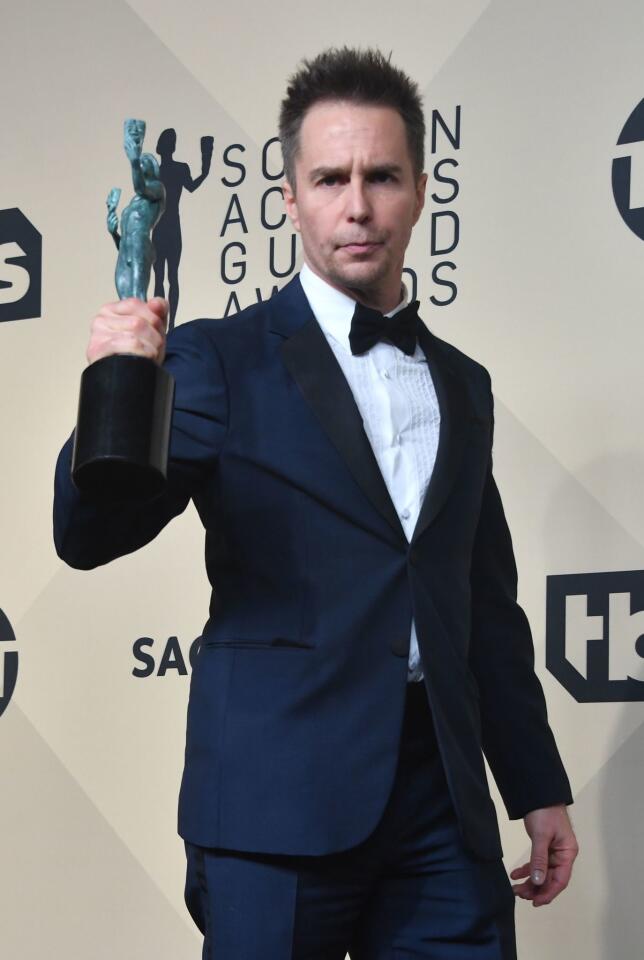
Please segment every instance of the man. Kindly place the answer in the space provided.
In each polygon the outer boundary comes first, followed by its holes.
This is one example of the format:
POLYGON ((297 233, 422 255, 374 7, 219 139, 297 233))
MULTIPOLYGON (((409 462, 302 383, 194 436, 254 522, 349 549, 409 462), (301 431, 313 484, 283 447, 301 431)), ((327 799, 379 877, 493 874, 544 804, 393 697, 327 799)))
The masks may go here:
MULTIPOLYGON (((516 893, 538 905, 550 902, 568 882, 577 846, 565 809, 571 792, 548 725, 526 618, 516 603, 516 574, 508 530, 491 470, 492 406, 489 377, 483 368, 428 332, 407 303, 401 281, 404 252, 424 204, 423 117, 417 87, 377 52, 324 52, 292 77, 280 118, 287 210, 302 239, 305 267, 277 296, 228 320, 185 323, 169 338, 165 362, 178 380, 168 489, 144 506, 105 507, 84 501, 69 481, 70 444, 62 452, 57 471, 56 542, 60 555, 74 566, 92 567, 145 544, 193 498, 206 530, 206 562, 214 593, 192 679, 179 825, 188 853, 187 904, 204 935, 204 958, 342 960, 347 950, 355 960, 413 957, 472 960, 514 957, 513 895, 501 861, 501 848, 481 752, 483 746, 511 817, 523 817, 533 845, 530 862, 514 872, 516 893)), ((128 350, 163 361, 165 303, 154 300, 106 304, 93 323, 88 359, 128 350)))

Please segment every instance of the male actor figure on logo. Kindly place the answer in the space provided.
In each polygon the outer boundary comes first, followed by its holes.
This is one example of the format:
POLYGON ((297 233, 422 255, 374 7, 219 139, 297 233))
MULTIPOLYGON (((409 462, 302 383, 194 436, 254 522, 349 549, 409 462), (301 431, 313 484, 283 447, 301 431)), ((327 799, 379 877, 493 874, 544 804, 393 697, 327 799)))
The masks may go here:
POLYGON ((417 86, 378 53, 346 50, 323 53, 293 76, 280 112, 287 210, 302 239, 305 267, 278 295, 227 320, 202 320, 181 325, 164 344, 165 302, 129 300, 105 305, 93 323, 88 360, 121 351, 165 361, 177 381, 168 491, 143 506, 102 506, 83 500, 70 483, 70 443, 62 451, 57 470, 55 529, 58 554, 75 567, 90 568, 144 545, 193 498, 206 530, 206 562, 214 594, 192 678, 179 824, 188 852, 187 903, 205 937, 204 956, 230 960, 342 960, 347 950, 354 959, 508 960, 515 956, 512 890, 506 876, 481 750, 485 751, 511 818, 523 817, 533 845, 530 862, 514 872, 516 894, 538 905, 548 903, 567 885, 577 848, 565 806, 572 798, 547 720, 527 622, 516 600, 516 574, 509 532, 491 471, 492 399, 488 374, 482 367, 426 330, 400 284, 404 253, 425 201, 424 124, 417 86))

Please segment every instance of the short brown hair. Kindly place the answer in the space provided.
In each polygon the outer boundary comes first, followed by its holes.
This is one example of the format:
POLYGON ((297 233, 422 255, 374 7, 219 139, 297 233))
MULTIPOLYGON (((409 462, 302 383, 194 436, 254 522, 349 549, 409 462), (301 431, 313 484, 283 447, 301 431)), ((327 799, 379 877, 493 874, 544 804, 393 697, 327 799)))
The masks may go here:
POLYGON ((300 129, 305 115, 314 104, 325 101, 345 101, 362 105, 388 106, 396 110, 404 120, 408 145, 415 176, 419 177, 424 167, 425 123, 422 106, 422 98, 417 85, 402 71, 390 64, 390 57, 385 57, 378 49, 354 49, 346 47, 327 49, 311 60, 303 60, 299 70, 289 78, 286 95, 280 106, 279 129, 286 179, 295 190, 295 160, 299 150, 300 129))

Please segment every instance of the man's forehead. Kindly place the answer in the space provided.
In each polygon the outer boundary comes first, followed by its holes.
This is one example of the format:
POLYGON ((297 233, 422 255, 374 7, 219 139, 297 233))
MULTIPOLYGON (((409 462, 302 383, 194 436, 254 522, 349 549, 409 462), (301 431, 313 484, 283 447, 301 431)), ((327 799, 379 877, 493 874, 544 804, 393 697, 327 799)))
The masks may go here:
POLYGON ((345 154, 349 154, 355 146, 369 151, 370 163, 390 165, 399 162, 401 149, 406 150, 406 137, 404 123, 398 112, 390 107, 354 104, 341 101, 325 101, 311 107, 304 117, 300 133, 299 155, 308 159, 313 151, 318 163, 320 151, 336 156, 338 160, 345 154))

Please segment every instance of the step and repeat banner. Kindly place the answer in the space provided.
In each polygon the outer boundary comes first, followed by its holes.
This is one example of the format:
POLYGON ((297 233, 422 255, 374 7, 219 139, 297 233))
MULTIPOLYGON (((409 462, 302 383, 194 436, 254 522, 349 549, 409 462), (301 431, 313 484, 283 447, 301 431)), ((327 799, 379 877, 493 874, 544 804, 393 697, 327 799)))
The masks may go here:
MULTIPOLYGON (((69 570, 56 558, 51 535, 52 478, 57 451, 73 427, 89 323, 101 303, 114 298, 115 247, 106 229, 107 193, 118 186, 126 203, 133 191, 121 136, 125 116, 147 120, 146 146, 168 170, 168 208, 158 231, 158 283, 172 300, 178 325, 196 316, 229 316, 282 286, 301 265, 301 246, 283 212, 277 113, 285 82, 299 60, 332 45, 378 45, 419 82, 427 104, 429 200, 408 252, 405 278, 431 329, 489 367, 496 397, 495 467, 514 537, 523 603, 534 627, 537 668, 576 796, 573 816, 582 849, 571 888, 547 909, 517 904, 520 955, 525 959, 635 960, 641 956, 641 867, 644 862, 644 441, 641 422, 644 405, 644 81, 642 0, 541 0, 402 0, 394 6, 366 0, 317 4, 284 0, 277 7, 247 0, 228 5, 156 0, 63 0, 56 4, 4 1, 0 45, 3 111, 0 189, 0 405, 2 447, 0 591, 0 954, 9 960, 197 957, 200 941, 182 902, 184 855, 175 828, 191 661, 209 605, 201 527, 192 507, 143 550, 91 573, 69 570)), ((529 848, 521 823, 509 824, 497 796, 508 869, 523 861, 529 848)))

